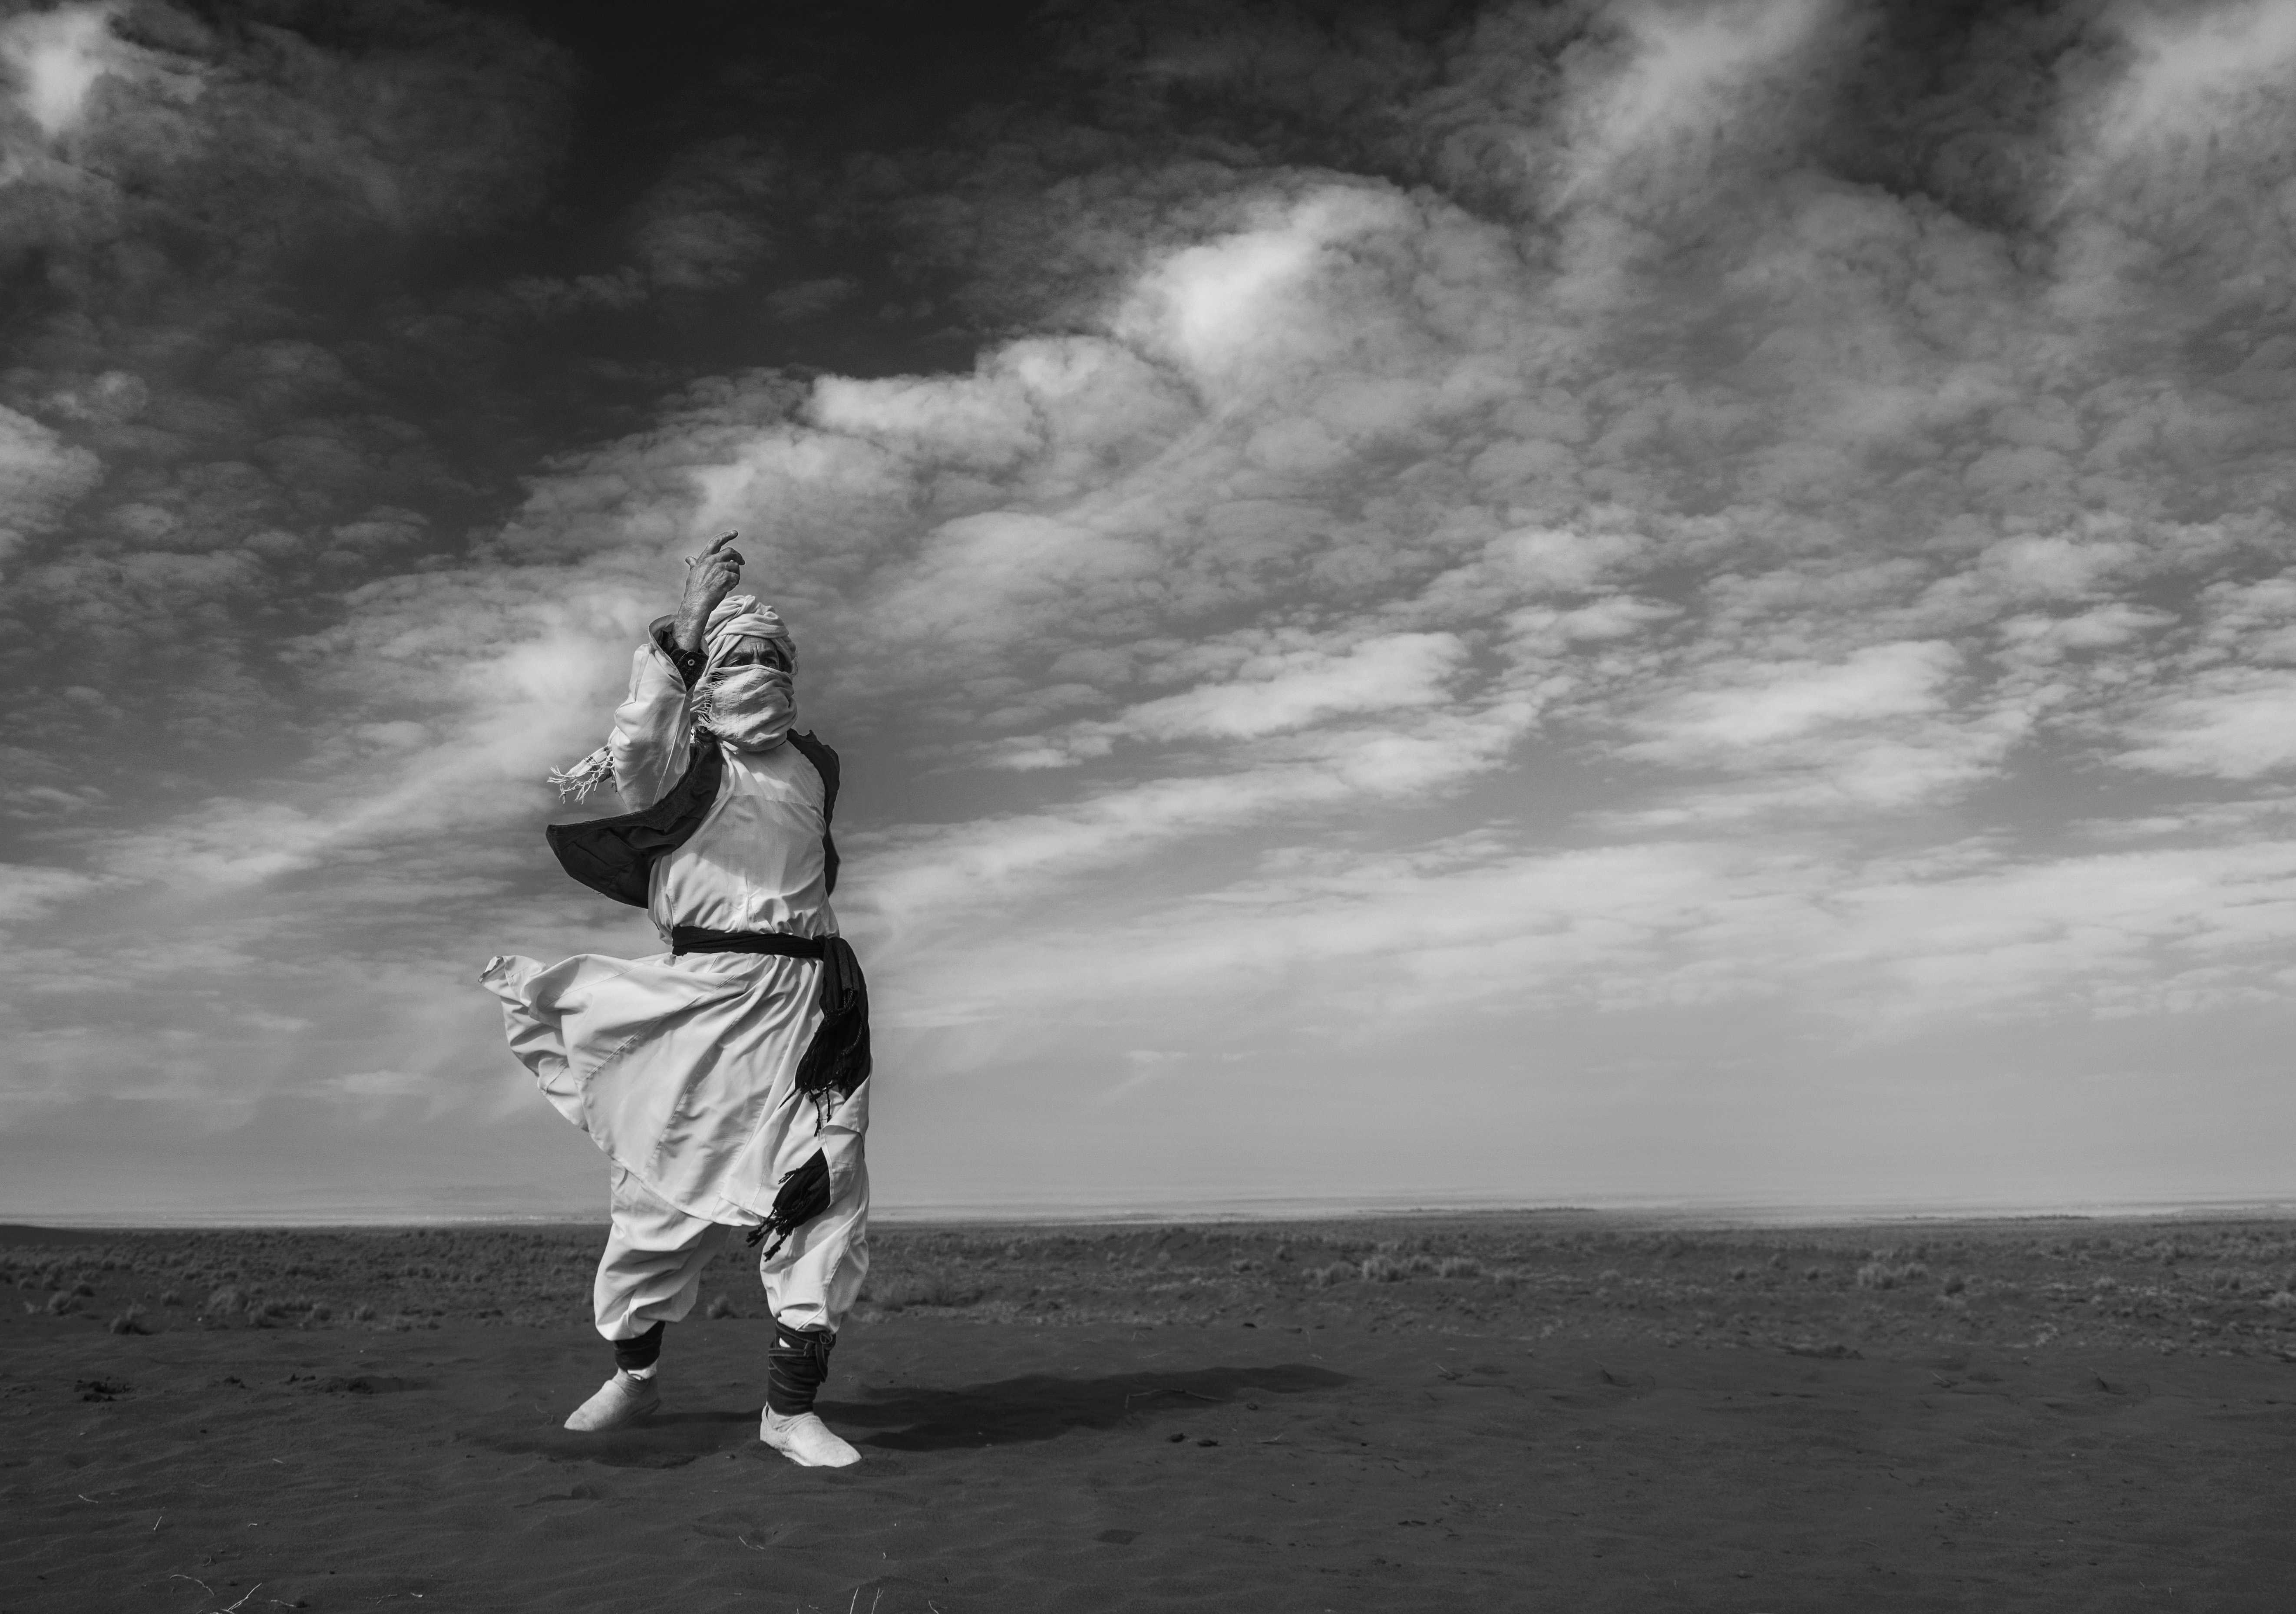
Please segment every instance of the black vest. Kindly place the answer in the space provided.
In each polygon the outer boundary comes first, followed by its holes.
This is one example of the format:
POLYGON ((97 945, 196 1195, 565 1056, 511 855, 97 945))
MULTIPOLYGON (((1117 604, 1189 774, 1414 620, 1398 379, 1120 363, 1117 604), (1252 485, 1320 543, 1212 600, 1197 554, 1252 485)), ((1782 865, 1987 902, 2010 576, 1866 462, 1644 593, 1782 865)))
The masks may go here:
MULTIPOLYGON (((652 869, 655 862, 691 839, 712 807, 722 786, 725 764, 722 750, 712 735, 697 733, 688 770, 662 799, 646 809, 616 816, 545 827, 548 844, 566 872, 578 881, 619 902, 644 908, 649 903, 652 869)), ((840 860, 829 827, 839 791, 840 771, 836 753, 809 733, 791 733, 787 739, 816 768, 824 785, 824 840, 826 891, 834 894, 840 860)))

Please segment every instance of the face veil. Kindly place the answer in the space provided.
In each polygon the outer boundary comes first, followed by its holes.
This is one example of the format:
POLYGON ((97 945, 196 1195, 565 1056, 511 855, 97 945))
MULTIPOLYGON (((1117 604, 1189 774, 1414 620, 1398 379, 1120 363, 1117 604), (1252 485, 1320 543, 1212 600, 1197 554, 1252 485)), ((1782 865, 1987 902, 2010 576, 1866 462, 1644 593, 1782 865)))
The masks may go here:
POLYGON ((713 610, 704 638, 709 658, 693 693, 692 710, 695 722, 734 749, 745 751, 767 750, 783 742, 795 720, 794 672, 797 659, 794 643, 779 615, 748 594, 728 596, 713 610), (744 640, 764 640, 778 649, 789 669, 758 664, 727 664, 744 640))

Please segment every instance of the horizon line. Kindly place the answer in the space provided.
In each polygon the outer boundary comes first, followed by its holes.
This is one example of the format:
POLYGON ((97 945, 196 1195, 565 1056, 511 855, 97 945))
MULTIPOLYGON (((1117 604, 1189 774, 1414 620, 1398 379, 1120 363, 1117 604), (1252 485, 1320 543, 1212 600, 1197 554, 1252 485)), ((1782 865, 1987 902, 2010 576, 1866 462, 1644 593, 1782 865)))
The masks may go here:
MULTIPOLYGON (((1660 1225, 1755 1228, 1928 1222, 2130 1221, 2227 1218, 2252 1220, 2296 1219, 2296 1196, 2181 1197, 2160 1200, 2023 1201, 1883 1200, 1792 1202, 1711 1199, 1599 1199, 1569 1202, 1401 1196, 1336 1199, 1226 1197, 1193 1207, 1146 1204, 1095 1207, 1054 1202, 936 1203, 878 1208, 871 1219, 885 1227, 1179 1225, 1201 1223, 1288 1223, 1406 1218, 1513 1217, 1637 1221, 1660 1225)), ((604 1225, 604 1218, 590 1211, 411 1213, 399 1208, 292 1214, 250 1208, 226 1212, 96 1216, 0 1208, 0 1227, 58 1232, 309 1231, 454 1227, 508 1229, 604 1225)))

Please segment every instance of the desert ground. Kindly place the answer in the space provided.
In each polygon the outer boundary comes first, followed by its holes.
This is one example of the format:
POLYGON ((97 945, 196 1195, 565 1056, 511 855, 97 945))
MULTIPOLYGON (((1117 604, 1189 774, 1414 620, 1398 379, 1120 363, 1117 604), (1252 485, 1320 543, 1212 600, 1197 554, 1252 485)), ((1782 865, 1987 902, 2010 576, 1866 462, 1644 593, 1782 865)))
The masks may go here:
POLYGON ((1193 1609, 1228 1610, 2286 1610, 2296 1606, 2296 1224, 2051 1220, 1704 1232, 1560 1213, 1318 1223, 881 1229, 865 1299, 841 1338, 822 1411, 865 1458, 841 1473, 797 1470, 755 1441, 768 1324, 744 1255, 721 1255, 664 1356, 665 1411, 642 1429, 585 1438, 558 1423, 611 1367, 586 1318, 598 1228, 118 1232, 0 1228, 0 1610, 758 1610, 843 1614, 1193 1609))

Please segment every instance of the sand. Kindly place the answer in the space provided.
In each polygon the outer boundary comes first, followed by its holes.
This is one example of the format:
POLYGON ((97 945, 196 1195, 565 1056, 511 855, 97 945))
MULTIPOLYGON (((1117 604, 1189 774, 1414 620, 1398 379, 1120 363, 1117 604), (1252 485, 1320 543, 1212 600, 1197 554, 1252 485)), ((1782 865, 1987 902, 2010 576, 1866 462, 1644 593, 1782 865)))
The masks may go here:
POLYGON ((1701 1235, 1500 1217, 1462 1221, 1167 1230, 969 1230, 885 1233, 870 1302, 847 1328, 822 1410, 865 1456, 845 1473, 798 1471, 754 1439, 767 1332, 752 1282, 728 1259, 705 1287, 737 1314, 679 1325, 665 1358, 665 1413, 637 1430, 582 1438, 556 1426, 608 1369, 580 1304, 596 1232, 55 1235, 0 1229, 0 1272, 18 1286, 0 1323, 0 1610, 360 1609, 937 1610, 2286 1610, 2296 1571, 2287 1503, 2296 1470, 2295 1231, 2284 1225, 2061 1225, 1701 1235))

